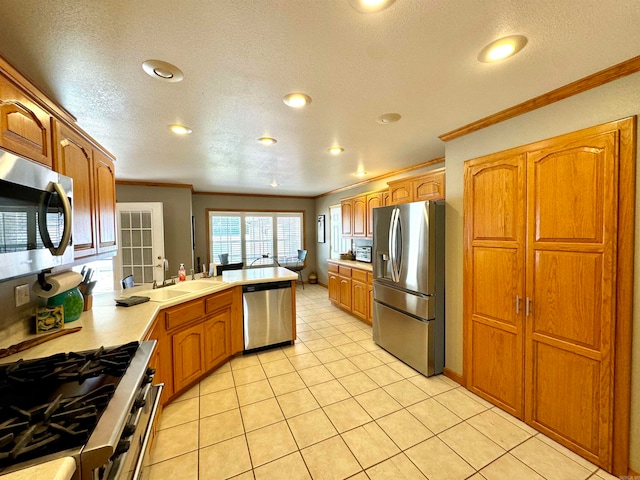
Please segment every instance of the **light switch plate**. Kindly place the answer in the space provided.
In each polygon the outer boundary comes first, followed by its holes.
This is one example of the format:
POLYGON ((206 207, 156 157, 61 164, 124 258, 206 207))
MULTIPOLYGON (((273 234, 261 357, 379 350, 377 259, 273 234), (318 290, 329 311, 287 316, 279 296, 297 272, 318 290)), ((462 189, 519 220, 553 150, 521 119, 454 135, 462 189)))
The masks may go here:
POLYGON ((27 283, 23 285, 15 286, 15 306, 18 307, 30 303, 30 287, 27 283))

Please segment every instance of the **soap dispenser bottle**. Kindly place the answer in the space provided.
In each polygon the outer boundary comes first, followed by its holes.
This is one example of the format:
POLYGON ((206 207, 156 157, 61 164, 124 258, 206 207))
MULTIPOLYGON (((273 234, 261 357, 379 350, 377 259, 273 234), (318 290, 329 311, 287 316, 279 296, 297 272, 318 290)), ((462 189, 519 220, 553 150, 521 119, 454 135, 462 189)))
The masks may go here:
POLYGON ((181 281, 181 282, 186 280, 186 272, 184 264, 180 264, 179 271, 178 270, 179 281, 181 281))

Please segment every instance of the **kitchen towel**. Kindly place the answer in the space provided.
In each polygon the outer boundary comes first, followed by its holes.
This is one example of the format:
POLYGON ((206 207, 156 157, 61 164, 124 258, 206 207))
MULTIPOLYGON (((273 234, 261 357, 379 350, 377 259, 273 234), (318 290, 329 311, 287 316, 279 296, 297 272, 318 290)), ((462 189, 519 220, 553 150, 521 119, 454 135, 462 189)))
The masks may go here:
POLYGON ((33 292, 40 297, 45 298, 49 298, 78 286, 82 280, 82 275, 79 273, 71 271, 48 276, 45 280, 44 285, 41 285, 37 280, 32 286, 33 292))

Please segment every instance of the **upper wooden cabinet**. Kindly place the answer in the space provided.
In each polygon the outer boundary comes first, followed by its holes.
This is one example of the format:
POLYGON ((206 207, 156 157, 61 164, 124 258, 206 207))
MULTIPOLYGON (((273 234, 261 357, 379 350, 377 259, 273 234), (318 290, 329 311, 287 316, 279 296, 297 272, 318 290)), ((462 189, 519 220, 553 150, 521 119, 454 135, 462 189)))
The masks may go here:
POLYGON ((342 236, 352 236, 352 215, 353 209, 351 199, 341 200, 341 210, 342 232, 342 236))
POLYGON ((52 166, 53 159, 51 147, 51 122, 49 113, 38 105, 5 77, 0 74, 0 147, 10 151, 22 157, 30 159, 50 167, 52 166))
POLYGON ((98 253, 103 253, 117 250, 116 213, 115 178, 115 171, 113 162, 101 151, 94 149, 93 154, 94 181, 96 214, 98 249, 98 253))
POLYGON ((55 156, 53 165, 55 170, 74 179, 73 218, 73 240, 76 258, 84 257, 116 250, 115 185, 115 177, 113 163, 109 158, 71 128, 60 122, 54 121, 55 156))
POLYGON ((50 100, 37 88, 0 57, 0 147, 23 157, 50 167, 74 180, 73 215, 73 239, 75 259, 116 251, 115 176, 113 158, 88 135, 75 125, 75 118, 61 107, 50 100))
POLYGON ((384 192, 378 192, 367 195, 366 200, 366 236, 373 238, 373 209, 384 205, 384 192))
POLYGON ((362 238, 367 237, 371 238, 373 235, 373 208, 385 205, 385 195, 386 191, 374 192, 368 194, 341 200, 342 224, 342 235, 346 237, 351 237, 362 238))
POLYGON ((445 199, 445 169, 441 168, 418 176, 407 178, 389 183, 389 204, 397 204, 428 200, 440 200, 445 199))

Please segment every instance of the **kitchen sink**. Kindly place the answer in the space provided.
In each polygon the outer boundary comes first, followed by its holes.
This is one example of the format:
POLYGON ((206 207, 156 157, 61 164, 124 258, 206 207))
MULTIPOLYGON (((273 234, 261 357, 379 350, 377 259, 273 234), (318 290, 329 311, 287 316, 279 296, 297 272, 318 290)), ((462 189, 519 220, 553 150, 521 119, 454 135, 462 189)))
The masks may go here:
POLYGON ((191 293, 191 291, 182 290, 174 289, 154 289, 135 293, 135 295, 149 297, 151 301, 155 301, 160 302, 170 300, 179 297, 187 295, 191 293))
POLYGON ((214 284, 211 282, 204 281, 200 281, 194 280, 196 281, 189 281, 177 283, 175 287, 169 287, 170 290, 174 290, 172 289, 183 291, 193 292, 206 289, 212 287, 214 284))

